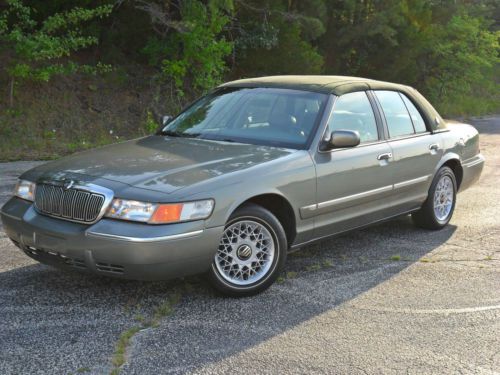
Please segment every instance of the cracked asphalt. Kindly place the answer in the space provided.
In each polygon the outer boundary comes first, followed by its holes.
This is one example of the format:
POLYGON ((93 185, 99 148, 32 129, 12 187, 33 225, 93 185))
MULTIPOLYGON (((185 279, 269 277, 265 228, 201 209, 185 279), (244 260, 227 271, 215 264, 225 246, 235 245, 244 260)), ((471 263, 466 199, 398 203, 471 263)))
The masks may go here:
MULTIPOLYGON (((285 270, 278 283, 261 295, 243 299, 228 299, 216 295, 201 277, 155 283, 116 280, 60 271, 32 261, 11 244, 0 229, 0 374, 108 374, 113 370, 112 357, 120 334, 133 327, 145 327, 131 338, 120 374, 223 374, 236 372, 279 374, 313 373, 384 374, 419 374, 440 373, 499 374, 500 368, 500 116, 470 120, 481 133, 481 150, 487 162, 479 183, 459 195, 456 210, 450 225, 442 231, 431 232, 415 228, 409 218, 405 217, 306 247, 290 256, 285 270), (154 325, 145 324, 174 293, 181 295, 171 314, 164 316, 154 325)), ((0 163, 0 205, 8 199, 18 175, 38 162, 0 163)))

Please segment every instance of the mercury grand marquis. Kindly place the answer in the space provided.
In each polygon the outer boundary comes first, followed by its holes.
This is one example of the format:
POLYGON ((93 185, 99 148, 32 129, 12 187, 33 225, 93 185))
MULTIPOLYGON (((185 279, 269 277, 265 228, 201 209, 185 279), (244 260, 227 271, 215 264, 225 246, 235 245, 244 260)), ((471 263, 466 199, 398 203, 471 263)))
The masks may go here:
POLYGON ((472 126, 444 120, 421 94, 408 86, 360 78, 339 76, 277 76, 241 80, 223 84, 192 104, 174 118, 165 117, 165 121, 154 135, 75 154, 32 169, 21 175, 13 196, 0 210, 6 235, 27 255, 38 261, 60 267, 131 279, 165 279, 204 272, 215 288, 228 295, 239 296, 259 293, 272 284, 285 264, 287 253, 313 241, 409 213, 417 226, 433 230, 443 228, 451 220, 458 191, 464 191, 479 178, 485 161, 479 150, 478 132, 472 126))

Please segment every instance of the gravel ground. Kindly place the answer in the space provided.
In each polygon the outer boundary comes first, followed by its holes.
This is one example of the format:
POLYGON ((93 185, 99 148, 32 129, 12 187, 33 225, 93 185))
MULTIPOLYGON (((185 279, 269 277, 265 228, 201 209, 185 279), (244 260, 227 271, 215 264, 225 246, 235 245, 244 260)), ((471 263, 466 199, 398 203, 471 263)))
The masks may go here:
MULTIPOLYGON (((239 370, 254 373, 292 374, 299 373, 410 373, 461 373, 500 374, 500 188, 500 116, 472 120, 482 134, 481 149, 488 161, 478 184, 458 196, 458 204, 450 225, 442 231, 432 232, 416 229, 406 217, 307 247, 289 257, 287 268, 277 284, 261 295, 244 299, 228 299, 215 295, 201 277, 160 283, 123 281, 64 272, 36 263, 25 256, 11 244, 0 229, 0 374, 57 374, 80 373, 106 374, 112 371, 115 346, 121 334, 133 327, 143 328, 130 339, 121 374, 170 373, 222 374, 239 370), (172 296, 181 297, 174 306, 172 296)), ((18 175, 37 162, 0 163, 0 204, 7 199, 18 175)))

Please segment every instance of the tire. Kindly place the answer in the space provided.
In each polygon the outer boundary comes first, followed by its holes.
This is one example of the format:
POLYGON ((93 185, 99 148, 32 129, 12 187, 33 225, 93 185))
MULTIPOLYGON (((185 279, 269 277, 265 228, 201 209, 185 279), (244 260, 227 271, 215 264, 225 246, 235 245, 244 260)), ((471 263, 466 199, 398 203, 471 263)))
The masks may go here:
POLYGON ((449 222, 453 214, 456 202, 457 190, 457 185, 455 176, 453 172, 450 168, 445 166, 439 169, 432 181, 428 196, 420 210, 412 214, 412 218, 415 225, 422 228, 433 230, 439 230, 446 226, 449 222))
POLYGON ((285 232, 280 222, 270 211, 256 204, 245 204, 231 215, 225 227, 220 244, 209 271, 208 278, 213 287, 223 294, 232 297, 240 297, 254 295, 263 291, 273 284, 285 264, 287 253, 287 241, 285 232))

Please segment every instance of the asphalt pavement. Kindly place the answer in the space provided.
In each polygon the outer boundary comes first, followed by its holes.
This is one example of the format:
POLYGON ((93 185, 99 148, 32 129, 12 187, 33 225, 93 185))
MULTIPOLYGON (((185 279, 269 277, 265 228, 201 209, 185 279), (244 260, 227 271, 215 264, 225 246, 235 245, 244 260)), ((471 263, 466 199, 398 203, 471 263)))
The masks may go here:
MULTIPOLYGON (((263 294, 249 298, 236 299, 224 298, 213 292, 202 277, 155 283, 117 280, 60 271, 32 261, 11 244, 0 228, 0 374, 108 374, 112 372, 123 374, 226 374, 238 372, 269 374, 315 373, 320 374, 428 374, 433 373, 500 374, 500 116, 470 120, 481 133, 481 151, 488 160, 478 184, 459 195, 455 214, 449 226, 441 231, 433 232, 415 228, 408 216, 308 246, 289 256, 286 269, 276 284, 263 294)), ((8 199, 18 175, 40 162, 0 163, 0 205, 8 199)))

